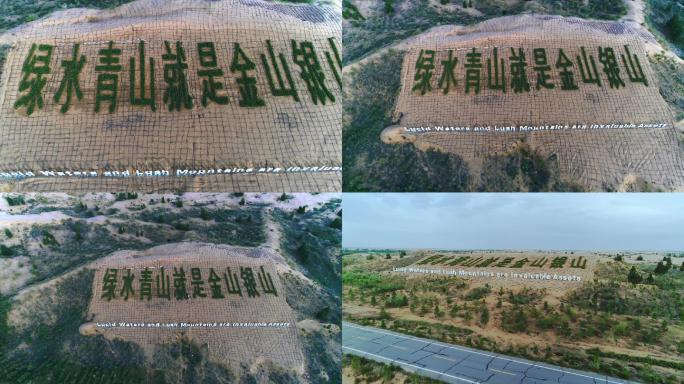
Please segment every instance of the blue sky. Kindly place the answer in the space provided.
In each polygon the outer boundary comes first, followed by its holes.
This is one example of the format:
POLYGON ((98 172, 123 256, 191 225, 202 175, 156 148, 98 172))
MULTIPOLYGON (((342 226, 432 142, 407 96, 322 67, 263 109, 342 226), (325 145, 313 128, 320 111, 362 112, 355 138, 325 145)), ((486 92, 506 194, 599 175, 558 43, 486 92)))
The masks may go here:
POLYGON ((613 193, 552 193, 546 194, 524 193, 496 194, 480 193, 345 193, 343 197, 343 247, 399 248, 480 249, 521 249, 628 250, 663 250, 684 251, 684 194, 676 193, 655 194, 613 193))

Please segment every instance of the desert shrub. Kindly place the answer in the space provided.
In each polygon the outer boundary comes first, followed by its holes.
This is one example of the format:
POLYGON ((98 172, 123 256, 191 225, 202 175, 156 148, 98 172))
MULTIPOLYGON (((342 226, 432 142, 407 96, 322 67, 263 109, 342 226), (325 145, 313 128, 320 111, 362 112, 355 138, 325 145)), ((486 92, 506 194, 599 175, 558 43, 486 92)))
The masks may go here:
POLYGON ((21 195, 6 195, 4 197, 7 202, 9 206, 14 206, 25 205, 26 203, 24 197, 21 195))
POLYGON ((3 244, 0 244, 0 257, 6 258, 10 257, 14 255, 14 251, 9 247, 3 244))
POLYGON ((484 285, 486 286, 477 287, 473 289, 469 292, 466 294, 465 299, 470 301, 475 300, 479 300, 484 298, 491 293, 491 287, 488 285, 484 285))

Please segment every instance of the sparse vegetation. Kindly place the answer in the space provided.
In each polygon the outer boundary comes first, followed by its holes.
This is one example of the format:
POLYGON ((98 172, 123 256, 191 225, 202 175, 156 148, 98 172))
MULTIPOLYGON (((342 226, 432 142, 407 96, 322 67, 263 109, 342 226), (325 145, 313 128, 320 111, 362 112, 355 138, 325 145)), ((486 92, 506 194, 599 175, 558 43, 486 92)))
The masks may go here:
POLYGON ((433 150, 423 151, 417 150, 412 144, 396 145, 383 144, 379 139, 381 130, 390 124, 390 111, 399 89, 399 73, 404 53, 389 51, 378 58, 364 65, 352 74, 350 88, 356 92, 345 100, 345 111, 350 117, 350 122, 343 127, 343 164, 345 171, 343 185, 344 191, 377 191, 382 190, 405 191, 463 191, 469 187, 470 175, 467 164, 458 156, 433 150), (359 159, 365 160, 360 164, 359 159))
POLYGON ((331 250, 338 249, 341 245, 341 231, 330 224, 337 219, 331 219, 326 213, 339 208, 339 200, 334 200, 320 208, 309 210, 300 214, 293 212, 288 213, 277 209, 273 211, 273 217, 280 224, 282 236, 281 241, 281 248, 287 257, 295 260, 305 268, 309 276, 322 285, 329 287, 336 296, 341 292, 341 286, 331 282, 339 282, 341 275, 341 265, 338 253, 331 250))
POLYGON ((7 202, 9 206, 16 206, 25 205, 26 203, 23 196, 21 195, 14 195, 16 196, 9 195, 5 195, 4 197, 7 202))
POLYGON ((365 19, 356 6, 349 0, 343 0, 342 7, 343 5, 342 15, 344 19, 355 20, 363 20, 365 19))
MULTIPOLYGON (((603 262, 595 272, 595 280, 586 280, 559 297, 548 293, 545 288, 528 287, 508 289, 504 286, 493 290, 487 283, 453 277, 415 276, 386 272, 402 260, 398 258, 387 260, 367 259, 367 251, 345 253, 343 261, 344 302, 369 310, 344 313, 348 320, 364 325, 380 327, 402 333, 568 367, 579 367, 615 377, 653 383, 682 383, 683 377, 669 373, 684 364, 679 357, 665 358, 681 346, 681 322, 684 317, 684 276, 672 262, 672 256, 667 256, 659 263, 646 263, 630 265, 625 262, 603 262), (631 350, 648 351, 648 358, 640 358, 641 354, 630 354, 631 350), (500 337, 492 328, 517 336, 500 337), (614 351, 616 347, 626 355, 634 357, 629 359, 614 351), (366 297, 375 299, 375 305, 369 305, 366 297), (631 282, 635 276, 642 279, 638 282, 631 282), (425 320, 414 321, 415 315, 425 320), (578 341, 586 347, 577 347, 578 341)), ((472 257, 449 252, 436 252, 432 255, 417 256, 409 254, 410 264, 444 265, 469 262, 472 267, 502 263, 505 258, 472 257)), ((530 259, 548 269, 590 268, 586 256, 571 256, 534 257, 530 259)), ((525 255, 516 255, 506 262, 502 268, 512 268, 515 259, 526 260, 525 255)))
MULTIPOLYGON (((496 17, 532 12, 539 14, 571 16, 593 19, 616 20, 627 13, 627 7, 623 0, 538 0, 533 3, 528 1, 506 2, 495 0, 456 0, 460 8, 433 7, 428 0, 418 0, 404 3, 401 12, 394 12, 394 1, 383 1, 381 11, 360 18, 351 16, 357 14, 348 6, 342 8, 348 10, 345 18, 350 21, 351 27, 343 29, 344 61, 345 65, 359 60, 377 50, 425 31, 430 28, 440 25, 470 25, 496 17), (470 8, 477 10, 478 17, 464 10, 470 8)), ((659 0, 665 4, 666 0, 659 0)))
POLYGON ((649 28, 653 33, 679 56, 684 57, 684 0, 647 0, 643 2, 646 4, 645 17, 649 28))
POLYGON ((134 192, 133 193, 129 192, 118 192, 120 193, 116 193, 115 197, 116 201, 134 200, 138 198, 138 194, 134 192))
MULTIPOLYGON (((109 214, 110 198, 100 199, 96 196, 84 195, 81 199, 55 200, 50 207, 34 206, 33 199, 27 199, 30 209, 22 209, 21 214, 32 214, 46 208, 72 218, 30 225, 28 230, 14 231, 12 241, 0 245, 0 257, 26 256, 29 260, 9 261, 11 268, 29 269, 31 276, 19 289, 32 285, 41 290, 40 295, 0 297, 0 384, 42 382, 85 383, 98 382, 109 383, 258 382, 265 379, 270 382, 297 383, 302 378, 288 368, 269 362, 257 372, 241 371, 239 377, 226 366, 209 359, 207 348, 184 338, 155 346, 154 355, 145 355, 138 344, 96 336, 83 337, 79 333, 79 326, 90 320, 86 319, 94 271, 78 268, 117 250, 140 250, 167 243, 186 240, 203 242, 255 246, 265 242, 264 218, 268 204, 251 204, 247 207, 227 207, 221 204, 196 204, 187 199, 184 207, 162 206, 154 199, 142 198, 151 205, 135 210, 141 205, 139 200, 109 214), (6 319, 13 302, 20 306, 21 325, 10 325, 6 319), (89 211, 107 216, 97 220, 80 219, 89 211), (36 285, 49 280, 51 284, 36 285), (27 304, 26 299, 37 300, 27 304)), ((326 278, 323 269, 334 270, 339 259, 340 230, 332 223, 338 216, 340 200, 332 200, 321 208, 309 209, 300 214, 292 210, 280 211, 290 230, 280 238, 288 243, 295 238, 305 244, 312 265, 320 262, 319 257, 329 257, 329 264, 321 265, 315 277, 295 259, 285 254, 292 266, 308 276, 292 297, 292 286, 284 282, 288 303, 295 297, 302 305, 291 304, 296 310, 297 321, 308 319, 320 322, 319 330, 305 329, 299 337, 305 349, 306 374, 315 381, 339 384, 339 349, 341 337, 331 324, 339 324, 341 316, 339 309, 329 304, 336 301, 335 290, 339 290, 338 278, 326 278), (299 239, 296 230, 304 230, 308 239, 299 239), (313 279, 320 280, 321 284, 312 283, 313 279)), ((13 295, 17 288, 10 286, 13 295)))
POLYGON ((678 63, 673 59, 662 54, 650 55, 649 59, 660 84, 660 93, 670 106, 676 115, 677 120, 684 120, 684 64, 678 63))
POLYGON ((556 155, 545 156, 536 149, 531 148, 526 142, 520 142, 515 149, 508 153, 500 155, 489 155, 482 166, 480 191, 528 191, 532 192, 549 191, 569 191, 576 192, 584 190, 577 183, 561 180, 556 155))
POLYGON ((399 378, 404 379, 403 383, 437 384, 443 382, 420 376, 404 370, 397 366, 393 365, 388 365, 369 360, 362 357, 344 354, 342 358, 342 367, 345 368, 349 367, 353 373, 355 378, 361 382, 372 383, 380 381, 384 383, 398 382, 399 378))

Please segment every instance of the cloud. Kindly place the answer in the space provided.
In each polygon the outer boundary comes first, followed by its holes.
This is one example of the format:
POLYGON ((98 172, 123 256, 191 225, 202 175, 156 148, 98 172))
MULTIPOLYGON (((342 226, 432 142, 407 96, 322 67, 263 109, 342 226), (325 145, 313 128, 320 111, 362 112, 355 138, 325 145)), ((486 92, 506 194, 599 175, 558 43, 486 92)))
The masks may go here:
POLYGON ((599 250, 684 250, 684 237, 680 234, 684 225, 684 194, 538 194, 522 193, 500 194, 474 193, 470 194, 452 193, 346 193, 343 198, 344 215, 343 222, 343 246, 348 247, 480 249, 554 249, 599 250))

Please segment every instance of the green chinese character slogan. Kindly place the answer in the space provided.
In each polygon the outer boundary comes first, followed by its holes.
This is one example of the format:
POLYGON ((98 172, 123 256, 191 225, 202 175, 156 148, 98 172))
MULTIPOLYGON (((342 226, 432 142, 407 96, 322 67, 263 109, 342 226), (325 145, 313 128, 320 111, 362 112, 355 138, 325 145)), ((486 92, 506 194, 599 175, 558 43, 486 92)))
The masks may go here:
POLYGON ((260 107, 265 105, 264 100, 260 98, 258 94, 256 77, 248 74, 254 72, 256 68, 255 63, 250 60, 242 49, 239 43, 235 43, 230 69, 234 73, 239 73, 239 76, 236 81, 239 87, 241 99, 240 97, 239 105, 243 107, 260 107))
POLYGON ((500 90, 505 93, 506 91, 506 87, 505 62, 503 57, 499 58, 498 47, 494 47, 492 51, 492 56, 487 59, 487 68, 488 88, 495 90, 500 90))
POLYGON ((114 48, 114 41, 109 41, 107 48, 98 50, 98 65, 95 66, 95 72, 97 73, 95 103, 95 112, 100 112, 102 103, 108 103, 108 109, 109 113, 113 113, 116 109, 119 83, 119 73, 122 69, 120 62, 121 48, 114 48))
POLYGON ((262 265, 257 267, 248 266, 226 267, 191 267, 153 268, 147 267, 137 270, 130 268, 119 269, 113 268, 106 269, 102 276, 100 298, 107 301, 116 300, 127 301, 131 300, 150 301, 154 299, 182 301, 188 300, 207 299, 218 300, 231 298, 246 299, 257 299, 267 295, 278 296, 278 291, 272 274, 262 265))
POLYGON ((267 39, 266 43, 268 52, 268 56, 261 54, 261 61, 269 84, 269 88, 273 96, 291 96, 295 101, 299 102, 299 98, 297 92, 288 63, 283 53, 279 53, 276 59, 271 41, 267 39), (287 85, 285 83, 283 79, 284 74, 287 85))
POLYGON ((439 84, 439 88, 442 89, 444 94, 448 94, 451 86, 455 87, 457 85, 457 81, 455 75, 455 70, 458 63, 458 58, 453 56, 453 51, 449 50, 448 58, 442 61, 442 74, 440 78, 439 84))
POLYGON ((219 79, 224 76, 224 72, 218 65, 216 49, 213 42, 201 42, 197 44, 200 69, 196 72, 202 79, 202 92, 201 103, 205 108, 209 103, 209 101, 221 105, 225 105, 230 101, 226 95, 219 95, 218 92, 224 90, 224 84, 219 79))
POLYGON ((464 66, 466 68, 465 79, 465 92, 467 95, 470 91, 472 88, 475 94, 479 94, 480 90, 480 85, 482 65, 482 53, 478 51, 473 47, 472 50, 466 54, 466 62, 464 66))
MULTIPOLYGON (((333 105, 337 100, 336 92, 342 92, 343 86, 341 49, 336 38, 330 37, 316 41, 301 40, 215 41, 202 39, 191 42, 184 41, 154 40, 79 42, 54 46, 47 44, 31 44, 21 66, 21 76, 12 105, 15 111, 26 116, 57 110, 63 114, 74 114, 84 110, 75 106, 82 104, 96 114, 114 114, 122 108, 129 112, 134 109, 157 112, 159 104, 163 105, 160 112, 182 112, 206 108, 253 108, 266 106, 268 97, 275 97, 284 102, 309 104, 313 106, 333 105), (310 97, 305 100, 301 96, 307 92, 310 97)), ((446 94, 457 87, 456 72, 458 59, 455 55, 437 63, 434 50, 431 57, 427 51, 421 74, 415 75, 420 82, 416 86, 423 94, 432 90, 436 65, 444 66, 439 86, 446 94)), ((625 62, 634 63, 635 55, 623 55, 625 62)), ((636 80, 639 75, 638 66, 633 64, 635 69, 630 73, 636 80)))
POLYGON ((185 51, 180 41, 175 42, 175 52, 173 51, 169 42, 165 40, 164 44, 165 48, 165 54, 161 56, 164 63, 164 80, 167 86, 163 96, 163 101, 167 106, 169 111, 180 111, 182 106, 187 109, 191 109, 193 105, 193 101, 189 93, 186 71, 188 67, 186 60, 185 51))
POLYGON ((510 65, 511 87, 514 93, 528 92, 531 90, 526 71, 527 63, 524 51, 520 47, 517 51, 511 47, 510 65))
POLYGON ((85 56, 78 56, 79 48, 79 44, 75 44, 74 46, 71 60, 62 60, 62 66, 64 69, 64 75, 59 88, 54 97, 55 102, 59 102, 66 89, 66 94, 64 103, 60 109, 61 113, 67 112, 71 104, 72 90, 75 94, 78 100, 82 99, 83 95, 79 85, 79 75, 86 61, 85 56))
POLYGON ((435 67, 434 63, 435 57, 435 51, 431 50, 421 50, 418 60, 415 67, 416 70, 414 78, 415 83, 413 87, 413 91, 417 91, 422 95, 432 90, 431 81, 435 67))
POLYGON ((574 74, 571 69, 573 66, 573 64, 568 57, 564 52, 563 49, 559 49, 558 58, 555 65, 559 72, 561 83, 560 90, 575 90, 580 89, 575 81, 574 74))
POLYGON ((18 90, 21 95, 14 104, 15 109, 26 107, 26 114, 30 116, 36 108, 42 109, 44 104, 42 96, 42 92, 47 82, 47 80, 44 75, 50 74, 50 62, 53 50, 53 46, 43 44, 39 45, 33 44, 22 66, 22 76, 20 81, 18 90))
POLYGON ((152 111, 156 111, 154 72, 154 58, 150 57, 148 67, 149 73, 146 72, 145 53, 145 41, 139 41, 139 54, 138 58, 139 70, 139 75, 136 82, 136 57, 130 57, 130 66, 129 70, 130 82, 130 101, 131 105, 142 106, 149 106, 152 111), (146 94, 146 86, 150 92, 146 94), (146 76, 149 81, 149 85, 147 85, 146 76))
POLYGON ((648 81, 645 76, 642 68, 638 58, 636 55, 631 53, 628 45, 624 45, 624 54, 621 54, 622 62, 624 66, 630 82, 637 83, 642 83, 646 86, 648 86, 648 81))
POLYGON ((483 82, 486 75, 486 89, 504 94, 510 89, 515 94, 539 92, 579 90, 583 86, 593 85, 599 88, 615 90, 626 87, 631 83, 639 83, 647 87, 649 83, 639 58, 627 44, 617 48, 607 46, 585 47, 560 47, 556 48, 540 47, 529 48, 517 47, 504 48, 495 46, 483 48, 478 47, 440 50, 416 49, 414 59, 410 64, 412 68, 410 88, 412 94, 421 97, 440 89, 443 95, 458 93, 479 95, 484 87, 483 82))
POLYGON ((292 47, 292 56, 295 63, 300 67, 301 73, 301 77, 305 82, 314 104, 320 103, 325 105, 328 98, 331 102, 335 102, 335 97, 328 88, 325 82, 325 74, 318 58, 313 43, 309 41, 298 42, 292 39, 291 43, 292 47))
POLYGON ((537 75, 536 84, 537 91, 542 88, 551 89, 555 88, 555 84, 549 83, 551 67, 548 62, 547 54, 546 53, 546 49, 542 48, 536 48, 533 50, 534 60, 534 69, 537 75))

